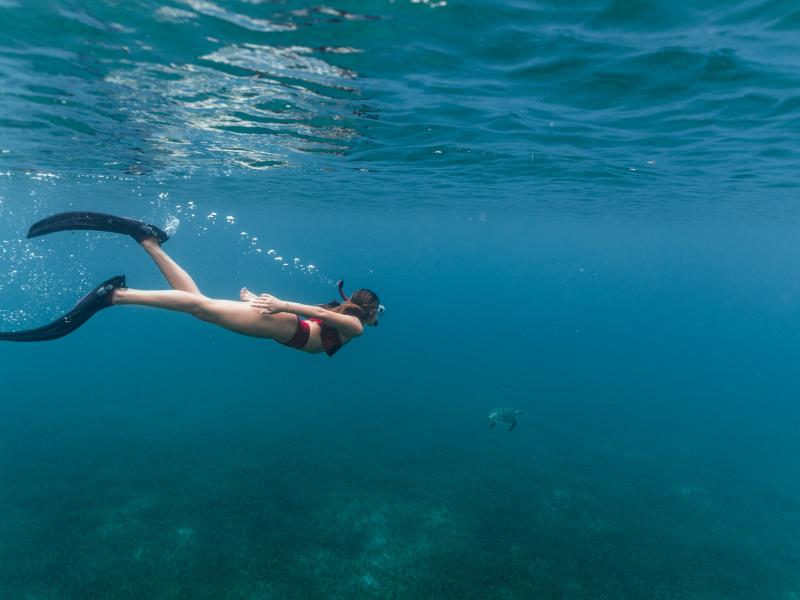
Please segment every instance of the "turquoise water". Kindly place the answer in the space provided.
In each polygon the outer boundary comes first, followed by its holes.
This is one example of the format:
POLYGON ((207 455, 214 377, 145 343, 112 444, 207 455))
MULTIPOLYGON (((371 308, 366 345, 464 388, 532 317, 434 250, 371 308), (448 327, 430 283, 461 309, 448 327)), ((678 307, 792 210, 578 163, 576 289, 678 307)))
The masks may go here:
POLYGON ((796 243, 800 116, 797 6, 790 2, 694 3, 691 8, 665 2, 344 1, 331 6, 290 1, 75 2, 0 0, 0 330, 13 330, 50 322, 99 281, 122 272, 136 288, 164 288, 159 272, 129 238, 80 232, 24 240, 28 225, 54 212, 84 208, 141 217, 171 230, 165 249, 191 272, 207 295, 234 299, 242 285, 308 304, 335 298, 335 279, 376 290, 389 309, 379 325, 329 359, 229 333, 183 315, 130 306, 104 311, 70 337, 44 344, 0 344, 0 599, 268 599, 347 598, 796 600, 800 595, 800 445, 798 440, 800 263, 796 243), (507 406, 524 411, 514 432, 485 426, 490 409, 507 406))

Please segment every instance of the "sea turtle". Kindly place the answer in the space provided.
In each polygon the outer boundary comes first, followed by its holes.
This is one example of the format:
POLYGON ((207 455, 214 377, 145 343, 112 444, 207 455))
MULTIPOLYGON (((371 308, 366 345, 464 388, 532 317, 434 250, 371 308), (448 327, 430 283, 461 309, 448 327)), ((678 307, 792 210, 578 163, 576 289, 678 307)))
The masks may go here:
POLYGON ((522 411, 508 408, 496 408, 490 411, 487 421, 491 430, 497 423, 510 423, 509 431, 513 430, 517 423, 516 416, 523 414, 522 411))

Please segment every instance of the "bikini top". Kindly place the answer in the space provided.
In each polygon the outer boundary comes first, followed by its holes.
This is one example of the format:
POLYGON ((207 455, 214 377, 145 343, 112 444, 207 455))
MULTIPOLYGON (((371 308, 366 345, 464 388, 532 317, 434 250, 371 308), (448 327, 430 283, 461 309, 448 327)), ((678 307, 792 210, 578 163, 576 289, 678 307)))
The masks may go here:
POLYGON ((312 318, 307 320, 320 324, 320 336, 322 345, 324 350, 329 357, 333 356, 343 345, 337 329, 325 323, 319 319, 312 318))

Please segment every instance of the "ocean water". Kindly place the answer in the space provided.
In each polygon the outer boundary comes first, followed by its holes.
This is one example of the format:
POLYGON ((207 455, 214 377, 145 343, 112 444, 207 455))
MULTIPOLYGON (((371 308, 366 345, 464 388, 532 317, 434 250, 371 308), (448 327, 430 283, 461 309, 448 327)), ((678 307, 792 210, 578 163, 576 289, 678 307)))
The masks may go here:
POLYGON ((797 249, 800 110, 800 12, 795 2, 767 0, 681 4, 659 1, 344 0, 331 5, 291 0, 78 1, 0 0, 0 331, 49 323, 101 280, 124 272, 131 288, 160 289, 166 285, 146 255, 127 237, 76 232, 25 240, 28 225, 56 211, 87 209, 135 216, 169 229, 173 237, 164 246, 210 296, 235 299, 241 286, 312 305, 336 297, 335 281, 375 289, 388 309, 380 324, 329 359, 225 331, 180 314, 130 306, 103 311, 71 336, 43 344, 0 344, 0 598, 12 600, 132 599, 285 600, 303 599, 796 600, 800 597, 800 256, 797 249), (487 428, 486 416, 496 406, 523 410, 516 429, 487 428))

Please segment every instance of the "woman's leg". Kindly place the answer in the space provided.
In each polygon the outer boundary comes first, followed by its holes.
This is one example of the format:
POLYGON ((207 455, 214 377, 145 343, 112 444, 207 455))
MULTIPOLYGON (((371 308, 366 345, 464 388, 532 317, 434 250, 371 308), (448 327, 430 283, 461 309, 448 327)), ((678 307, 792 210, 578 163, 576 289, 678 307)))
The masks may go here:
POLYGON ((287 313, 281 313, 274 315, 265 315, 247 303, 234 301, 213 299, 200 294, 181 290, 170 290, 150 291, 119 288, 114 291, 112 298, 112 305, 130 304, 155 307, 190 314, 200 319, 220 326, 238 333, 250 336, 277 340, 283 342, 290 340, 294 336, 297 326, 297 316, 287 313))
MULTIPOLYGON (((159 268, 173 290, 151 291, 136 290, 125 288, 115 289, 112 299, 112 304, 131 304, 156 307, 190 314, 202 320, 213 323, 235 332, 250 336, 287 341, 294 336, 297 326, 297 318, 294 314, 282 313, 275 315, 264 315, 247 303, 213 299, 203 295, 190 275, 165 253, 155 238, 146 238, 140 243, 159 268)), ((240 297, 247 302, 256 296, 243 288, 240 297)))
POLYGON ((164 276, 171 288, 193 294, 200 295, 201 293, 198 287, 190 275, 172 259, 163 250, 155 238, 147 238, 141 241, 141 245, 154 261, 164 276))

